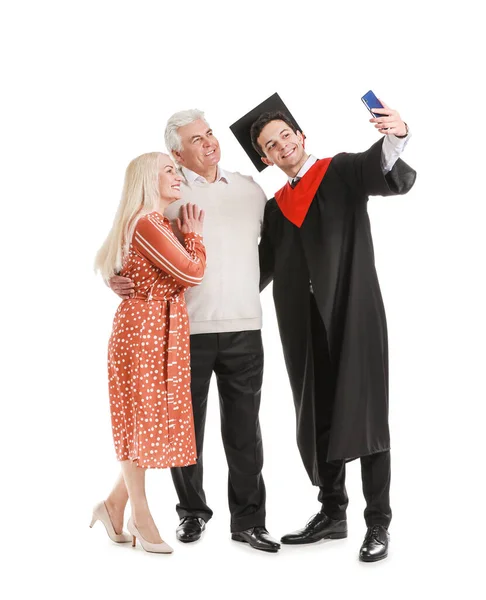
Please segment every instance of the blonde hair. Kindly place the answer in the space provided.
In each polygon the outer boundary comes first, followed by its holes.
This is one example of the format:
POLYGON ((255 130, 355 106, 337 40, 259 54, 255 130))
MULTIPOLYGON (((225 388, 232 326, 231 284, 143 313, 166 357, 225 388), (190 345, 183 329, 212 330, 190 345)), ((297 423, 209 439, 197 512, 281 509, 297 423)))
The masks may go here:
POLYGON ((105 241, 95 257, 95 271, 99 271, 106 282, 122 269, 123 262, 128 253, 130 243, 134 229, 139 218, 144 215, 158 209, 160 196, 158 182, 160 152, 145 153, 131 161, 126 170, 124 184, 121 199, 110 231, 105 241))

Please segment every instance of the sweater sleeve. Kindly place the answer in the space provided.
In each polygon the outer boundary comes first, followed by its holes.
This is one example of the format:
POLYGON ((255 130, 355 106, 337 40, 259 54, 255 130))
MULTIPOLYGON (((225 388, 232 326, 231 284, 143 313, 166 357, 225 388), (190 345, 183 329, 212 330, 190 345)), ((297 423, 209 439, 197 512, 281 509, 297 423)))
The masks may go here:
POLYGON ((133 238, 133 247, 154 265, 170 275, 182 286, 191 287, 200 284, 203 278, 206 262, 206 252, 200 235, 195 233, 184 234, 184 248, 173 234, 170 226, 149 215, 140 219, 136 226, 133 238))

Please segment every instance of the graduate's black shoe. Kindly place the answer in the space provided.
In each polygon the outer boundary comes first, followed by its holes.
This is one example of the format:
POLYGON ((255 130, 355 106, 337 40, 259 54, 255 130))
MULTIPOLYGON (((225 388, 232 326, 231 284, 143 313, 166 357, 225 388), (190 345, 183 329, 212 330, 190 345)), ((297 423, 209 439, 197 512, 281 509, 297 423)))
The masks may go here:
POLYGON ((360 560, 366 562, 374 562, 384 559, 388 556, 389 534, 386 528, 381 525, 375 525, 368 528, 366 535, 360 550, 359 557, 360 560))
POLYGON ((239 532, 232 533, 231 538, 236 541, 247 543, 254 549, 270 552, 276 552, 280 549, 280 545, 276 540, 271 537, 265 527, 258 526, 239 532))
POLYGON ((179 541, 186 543, 194 542, 200 539, 202 533, 205 529, 205 521, 201 518, 193 516, 182 517, 179 525, 176 530, 176 536, 179 541))
POLYGON ((305 544, 314 543, 324 539, 341 539, 347 537, 347 520, 335 520, 330 518, 321 511, 311 518, 304 528, 285 535, 281 539, 282 544, 305 544))

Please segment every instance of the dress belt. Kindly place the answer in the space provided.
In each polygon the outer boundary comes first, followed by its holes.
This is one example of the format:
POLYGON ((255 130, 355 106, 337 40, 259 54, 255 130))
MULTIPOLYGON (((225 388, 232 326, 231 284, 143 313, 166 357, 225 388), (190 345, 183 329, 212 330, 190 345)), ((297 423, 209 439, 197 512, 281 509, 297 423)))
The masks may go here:
POLYGON ((176 397, 175 393, 178 382, 177 353, 180 343, 180 323, 179 312, 176 305, 180 304, 183 297, 179 296, 170 299, 154 296, 150 292, 147 294, 137 293, 130 298, 147 301, 154 301, 167 303, 169 316, 169 326, 167 352, 167 420, 168 438, 169 448, 174 445, 173 432, 179 412, 176 408, 176 397))

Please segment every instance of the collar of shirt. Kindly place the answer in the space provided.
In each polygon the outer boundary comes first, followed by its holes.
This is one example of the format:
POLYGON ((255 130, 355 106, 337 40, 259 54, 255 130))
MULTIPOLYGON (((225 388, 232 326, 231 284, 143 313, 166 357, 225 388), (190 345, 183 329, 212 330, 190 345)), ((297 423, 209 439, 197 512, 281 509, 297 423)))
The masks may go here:
MULTIPOLYGON (((191 184, 195 182, 200 183, 208 183, 206 179, 202 176, 193 171, 188 169, 185 167, 181 167, 181 170, 187 182, 191 184)), ((218 166, 217 174, 216 178, 215 183, 222 181, 226 183, 230 183, 230 179, 227 172, 226 172, 218 166)))
POLYGON ((295 177, 289 177, 288 180, 290 182, 297 177, 303 177, 306 172, 316 163, 318 159, 314 156, 310 155, 299 171, 295 177))

